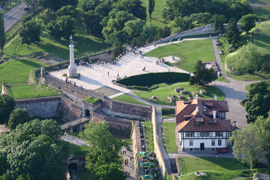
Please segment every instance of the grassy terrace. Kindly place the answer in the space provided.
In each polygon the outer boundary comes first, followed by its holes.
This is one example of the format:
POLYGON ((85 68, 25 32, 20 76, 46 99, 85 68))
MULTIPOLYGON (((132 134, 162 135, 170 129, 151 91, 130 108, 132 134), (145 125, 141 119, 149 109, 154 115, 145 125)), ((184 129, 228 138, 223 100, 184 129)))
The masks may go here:
POLYGON ((269 15, 270 13, 270 4, 269 0, 249 0, 251 7, 252 7, 255 14, 261 16, 265 15, 269 15))
POLYGON ((122 94, 124 95, 118 96, 112 99, 114 99, 120 101, 129 102, 130 103, 142 105, 147 105, 141 102, 126 94, 122 94))
POLYGON ((145 137, 147 149, 148 152, 152 152, 154 151, 154 147, 153 134, 153 129, 152 122, 147 121, 149 122, 144 122, 145 132, 145 137))
MULTIPOLYGON (((237 162, 236 161, 235 159, 225 158, 206 157, 202 158, 196 157, 180 157, 179 160, 180 169, 183 175, 182 177, 181 175, 181 180, 198 180, 202 179, 213 180, 225 180, 234 179, 240 176, 245 176, 242 172, 242 170, 249 171, 248 169, 241 164, 237 162), (202 171, 206 173, 208 177, 204 178, 198 178, 194 173, 197 171, 202 171)), ((252 177, 252 174, 248 172, 248 176, 251 175, 252 177)))
POLYGON ((166 145, 164 146, 167 153, 176 153, 178 152, 177 149, 175 137, 175 134, 176 122, 163 122, 162 125, 163 125, 163 129, 162 129, 164 134, 163 139, 163 143, 166 145))
MULTIPOLYGON (((170 105, 175 105, 175 102, 171 102, 166 98, 169 96, 171 96, 179 94, 180 93, 175 92, 174 89, 175 88, 183 87, 184 89, 185 90, 189 92, 189 94, 182 95, 183 97, 184 95, 184 100, 186 100, 188 99, 188 95, 191 94, 193 93, 191 92, 199 92, 199 89, 202 89, 197 86, 193 86, 189 85, 189 82, 185 82, 181 83, 177 83, 169 85, 164 83, 158 84, 159 87, 157 89, 146 91, 135 91, 135 94, 146 100, 159 104, 170 105), (160 99, 156 100, 149 100, 150 96, 151 98, 152 96, 156 96, 160 99)), ((218 100, 224 100, 225 96, 225 94, 220 90, 214 87, 210 86, 206 86, 202 88, 207 91, 207 94, 205 95, 200 95, 199 93, 199 97, 204 98, 213 98, 216 93, 218 96, 218 100)), ((175 100, 179 100, 181 99, 177 99, 175 100)))
POLYGON ((172 64, 172 65, 190 72, 194 72, 195 68, 195 66, 198 60, 207 61, 215 61, 215 59, 212 47, 211 40, 209 39, 206 39, 202 40, 194 40, 188 41, 181 43, 173 44, 159 47, 156 49, 144 55, 149 56, 156 57, 160 59, 163 57, 170 56, 176 56, 180 58, 180 61, 177 62, 172 64))

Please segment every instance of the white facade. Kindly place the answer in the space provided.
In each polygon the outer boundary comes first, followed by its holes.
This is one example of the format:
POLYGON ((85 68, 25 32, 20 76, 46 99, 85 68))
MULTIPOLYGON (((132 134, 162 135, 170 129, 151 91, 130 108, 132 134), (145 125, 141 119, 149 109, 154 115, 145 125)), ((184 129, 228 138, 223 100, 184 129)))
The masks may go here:
POLYGON ((180 142, 179 142, 183 150, 189 150, 187 151, 198 150, 207 150, 205 149, 211 150, 215 150, 218 148, 227 148, 227 142, 230 136, 230 132, 183 132, 179 133, 179 138, 180 142))

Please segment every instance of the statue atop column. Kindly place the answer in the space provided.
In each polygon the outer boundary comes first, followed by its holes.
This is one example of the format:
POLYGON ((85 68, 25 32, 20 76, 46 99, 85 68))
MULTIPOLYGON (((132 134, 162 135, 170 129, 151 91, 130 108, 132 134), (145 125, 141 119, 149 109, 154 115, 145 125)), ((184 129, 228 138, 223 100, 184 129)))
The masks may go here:
POLYGON ((70 52, 70 64, 68 68, 68 72, 67 75, 69 78, 73 78, 77 77, 77 67, 75 63, 74 54, 74 47, 72 35, 70 37, 70 46, 69 44, 70 52))

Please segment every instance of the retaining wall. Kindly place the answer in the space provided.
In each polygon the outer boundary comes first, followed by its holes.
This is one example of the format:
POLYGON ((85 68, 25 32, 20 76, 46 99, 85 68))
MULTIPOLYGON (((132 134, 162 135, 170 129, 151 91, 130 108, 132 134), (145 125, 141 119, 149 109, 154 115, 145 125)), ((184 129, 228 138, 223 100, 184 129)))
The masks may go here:
POLYGON ((57 110, 59 105, 61 101, 61 97, 59 96, 55 96, 57 97, 48 97, 36 98, 28 99, 16 100, 16 108, 24 108, 28 110, 30 116, 36 116, 44 118, 49 118, 53 117, 57 115, 57 110))

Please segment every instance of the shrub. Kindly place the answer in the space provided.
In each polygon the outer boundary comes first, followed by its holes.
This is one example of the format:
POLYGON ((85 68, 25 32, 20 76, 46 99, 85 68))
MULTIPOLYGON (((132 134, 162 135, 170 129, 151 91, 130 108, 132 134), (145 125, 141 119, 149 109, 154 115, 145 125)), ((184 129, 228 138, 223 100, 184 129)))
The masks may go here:
POLYGON ((162 115, 176 114, 175 113, 175 109, 169 108, 162 108, 162 115))
POLYGON ((133 76, 119 80, 116 82, 127 86, 150 86, 154 84, 167 83, 185 82, 189 80, 190 75, 185 73, 169 72, 163 72, 161 73, 153 73, 143 74, 135 76, 133 76))

